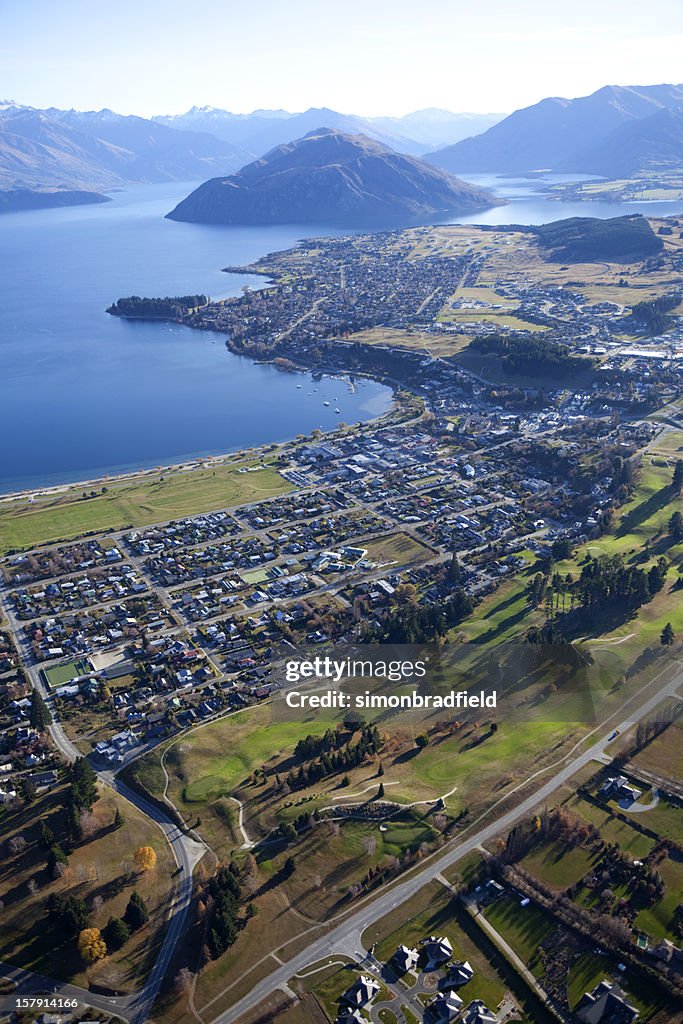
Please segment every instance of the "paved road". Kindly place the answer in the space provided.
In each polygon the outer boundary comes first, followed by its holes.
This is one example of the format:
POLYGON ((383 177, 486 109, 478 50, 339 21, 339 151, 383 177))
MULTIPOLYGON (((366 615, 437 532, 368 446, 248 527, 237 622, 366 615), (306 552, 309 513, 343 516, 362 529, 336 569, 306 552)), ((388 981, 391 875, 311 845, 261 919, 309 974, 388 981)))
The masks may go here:
MULTIPOLYGON (((118 997, 114 1007, 111 1001, 79 988, 45 979, 30 972, 21 972, 25 984, 33 987, 33 992, 43 980, 57 986, 58 994, 65 997, 70 994, 82 1002, 119 1014, 134 1024, 141 1024, 148 1019, 173 953, 184 928, 192 896, 192 875, 194 868, 207 849, 203 843, 184 833, 170 816, 128 787, 110 770, 96 772, 101 783, 113 789, 153 821, 163 833, 170 847, 176 866, 176 883, 168 914, 165 936, 155 964, 143 987, 133 995, 118 997)), ((44 685, 39 671, 33 661, 32 653, 7 599, 5 609, 10 627, 19 646, 23 664, 33 687, 51 704, 52 696, 44 685)), ((77 747, 72 743, 55 717, 49 731, 54 743, 67 761, 72 762, 81 755, 77 747)))
POLYGON ((0 961, 0 975, 14 982, 17 988, 8 996, 1 997, 3 1005, 10 1007, 15 997, 23 995, 28 996, 47 995, 56 998, 77 1000, 80 1005, 79 1013, 82 1013, 83 1005, 111 1014, 115 1014, 127 1021, 131 1019, 130 1006, 133 996, 111 996, 87 991, 75 986, 61 982, 38 973, 21 969, 0 961))
MULTIPOLYGON (((255 985, 250 992, 227 1010, 215 1017, 210 1024, 230 1024, 270 995, 273 990, 280 988, 295 974, 302 971, 312 963, 341 953, 357 960, 367 956, 362 940, 362 934, 369 926, 399 906, 408 902, 427 883, 465 856, 530 814, 552 797, 554 793, 578 771, 600 755, 609 743, 615 727, 621 732, 625 732, 654 709, 663 699, 678 695, 678 690, 683 684, 683 673, 678 662, 672 677, 670 671, 665 670, 663 680, 654 695, 640 703, 637 694, 622 707, 633 706, 633 711, 621 721, 608 728, 606 722, 599 728, 604 731, 597 741, 564 762, 551 778, 514 808, 505 812, 470 837, 458 842, 404 881, 385 892, 297 954, 255 985)), ((617 712, 606 721, 614 721, 621 712, 617 712)))

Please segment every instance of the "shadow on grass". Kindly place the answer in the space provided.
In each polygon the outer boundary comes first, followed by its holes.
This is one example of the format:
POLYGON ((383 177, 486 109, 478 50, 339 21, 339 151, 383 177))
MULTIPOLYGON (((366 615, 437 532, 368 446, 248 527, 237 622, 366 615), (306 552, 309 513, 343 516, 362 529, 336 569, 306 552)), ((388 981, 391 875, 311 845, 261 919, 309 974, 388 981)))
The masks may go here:
POLYGON ((664 508, 669 504, 674 496, 670 486, 666 486, 657 491, 646 500, 633 508, 621 521, 615 533, 615 537, 622 537, 630 533, 650 517, 664 508))

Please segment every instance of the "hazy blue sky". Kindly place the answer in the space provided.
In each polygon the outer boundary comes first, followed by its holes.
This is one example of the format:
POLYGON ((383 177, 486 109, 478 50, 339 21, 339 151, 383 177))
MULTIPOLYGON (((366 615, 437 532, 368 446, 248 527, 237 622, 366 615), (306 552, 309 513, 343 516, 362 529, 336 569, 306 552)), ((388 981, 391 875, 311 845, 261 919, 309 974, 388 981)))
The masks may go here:
POLYGON ((124 113, 173 113, 204 103, 244 113, 260 106, 299 110, 322 105, 360 114, 400 114, 430 105, 463 111, 507 111, 550 95, 584 95, 604 84, 648 84, 683 80, 683 0, 333 0, 112 0, 0 0, 0 96, 33 105, 95 109, 106 106, 124 113))

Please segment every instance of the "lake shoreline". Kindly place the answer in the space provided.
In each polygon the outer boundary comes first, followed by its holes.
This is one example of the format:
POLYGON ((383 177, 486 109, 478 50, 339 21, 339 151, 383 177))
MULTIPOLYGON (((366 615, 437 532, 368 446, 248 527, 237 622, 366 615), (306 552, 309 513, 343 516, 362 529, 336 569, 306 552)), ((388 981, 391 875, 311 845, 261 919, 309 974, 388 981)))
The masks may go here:
MULTIPOLYGON (((114 471, 91 478, 48 485, 23 488, 7 492, 0 492, 0 504, 21 500, 28 500, 52 495, 57 496, 72 489, 99 490, 113 482, 132 481, 168 472, 191 472, 221 464, 245 461, 249 451, 248 459, 258 460, 268 454, 273 455, 273 446, 278 449, 294 443, 295 437, 269 441, 254 447, 237 449, 214 454, 196 455, 175 463, 166 463, 130 470, 114 471)), ((392 390, 390 407, 378 414, 352 424, 346 424, 346 428, 364 427, 371 424, 381 425, 382 421, 395 413, 400 404, 396 396, 397 386, 394 382, 375 380, 392 390)), ((321 376, 350 384, 337 371, 328 373, 321 371, 321 376)), ((341 427, 322 432, 322 437, 329 438, 336 435, 341 427)), ((311 371, 303 366, 292 370, 281 369, 281 372, 306 373, 311 371)), ((273 365, 272 360, 254 361, 254 365, 273 365)), ((370 375, 358 372, 355 376, 375 381, 370 375)))

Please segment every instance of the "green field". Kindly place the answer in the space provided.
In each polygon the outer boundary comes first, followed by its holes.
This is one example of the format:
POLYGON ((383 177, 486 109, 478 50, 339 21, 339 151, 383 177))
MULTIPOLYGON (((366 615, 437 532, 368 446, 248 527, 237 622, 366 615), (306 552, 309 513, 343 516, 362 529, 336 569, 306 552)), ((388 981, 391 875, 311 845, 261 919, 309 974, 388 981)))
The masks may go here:
POLYGON ((42 673, 45 683, 49 688, 53 689, 68 683, 71 679, 89 674, 93 671, 93 667, 88 658, 76 659, 57 665, 43 669, 42 673))
POLYGON ((654 847, 654 840, 633 828, 628 824, 613 816, 608 812, 577 795, 567 803, 567 808, 577 814, 587 822, 593 824, 599 831, 601 836, 606 842, 617 843, 623 851, 628 853, 635 859, 644 859, 654 847))
MULTIPOLYGON (((677 636, 683 636, 683 602, 676 584, 677 576, 676 567, 683 559, 683 542, 671 544, 666 532, 666 523, 680 503, 669 489, 674 456, 681 438, 680 433, 672 431, 659 439, 654 451, 645 457, 634 495, 619 511, 613 528, 610 533, 577 549, 573 557, 557 563, 557 571, 564 575, 570 573, 577 578, 586 555, 621 554, 627 563, 647 568, 662 553, 672 562, 664 588, 652 601, 642 606, 634 617, 615 628, 595 632, 600 642, 591 649, 595 655, 603 644, 623 667, 614 670, 616 679, 647 645, 657 644, 664 624, 670 621, 677 636)), ((504 642, 522 634, 533 624, 541 624, 545 618, 543 610, 531 608, 525 592, 535 568, 531 565, 479 604, 472 616, 453 631, 460 638, 478 643, 504 642)))
MULTIPOLYGON (((683 843, 683 809, 677 807, 660 797, 658 803, 650 810, 636 813, 628 810, 623 811, 639 823, 655 832, 662 838, 671 839, 679 844, 683 843)), ((651 798, 651 793, 645 793, 641 799, 646 804, 651 798)))
POLYGON ((271 464, 250 472, 238 472, 249 463, 217 464, 209 468, 186 470, 175 469, 160 473, 144 474, 125 480, 108 480, 106 492, 83 500, 81 488, 71 487, 61 492, 45 495, 32 502, 23 498, 0 503, 0 554, 12 550, 29 548, 49 542, 77 537, 85 533, 119 529, 128 526, 141 526, 259 500, 291 490, 291 486, 271 464))
POLYGON ((472 980, 458 990, 465 1003, 475 999, 481 999, 491 1008, 496 1009, 504 994, 506 986, 504 981, 487 952, 473 940, 473 931, 468 926, 465 912, 454 905, 445 891, 434 882, 423 889, 407 904, 368 928, 363 936, 363 941, 369 945, 376 942, 375 955, 382 961, 388 961, 401 943, 415 948, 421 940, 431 935, 445 935, 450 939, 456 959, 469 960, 476 973, 472 980))
POLYGON ((638 914, 635 923, 637 928, 654 938, 667 938, 678 944, 680 940, 674 932, 676 909, 680 903, 683 890, 683 859, 674 859, 670 857, 657 866, 666 887, 666 893, 664 897, 651 907, 643 910, 638 914))
POLYGON ((538 951, 539 946, 552 932, 555 926, 551 918, 533 903, 524 907, 520 907, 520 899, 515 897, 504 897, 497 900, 486 909, 484 916, 496 930, 535 974, 541 974, 541 963, 538 951))
POLYGON ((559 841, 555 841, 538 846, 522 860, 522 866, 535 877, 553 889, 564 890, 585 876, 593 866, 594 858, 589 852, 580 847, 569 845, 559 841))

